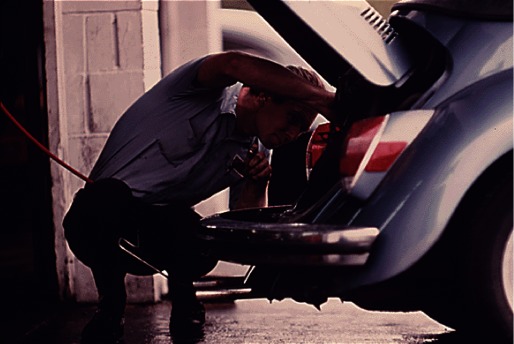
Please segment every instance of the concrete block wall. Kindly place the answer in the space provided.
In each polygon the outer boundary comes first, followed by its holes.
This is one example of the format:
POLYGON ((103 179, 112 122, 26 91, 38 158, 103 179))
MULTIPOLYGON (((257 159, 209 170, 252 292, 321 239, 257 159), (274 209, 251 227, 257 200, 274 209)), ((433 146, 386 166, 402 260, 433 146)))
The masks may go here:
MULTIPOLYGON (((45 40, 48 81, 50 145, 72 166, 86 175, 90 172, 115 122, 127 107, 161 78, 161 70, 158 13, 158 1, 131 0, 127 1, 67 1, 44 2, 45 24, 47 28, 45 40)), ((96 302, 97 295, 92 276, 88 268, 78 261, 66 247, 61 225, 62 217, 71 202, 73 195, 84 183, 80 178, 52 171, 54 182, 54 208, 56 231, 56 243, 57 265, 64 297, 74 299, 78 302, 96 302)), ((168 287, 162 277, 156 276, 137 277, 129 275, 126 281, 129 302, 149 302, 158 300, 168 287)))
MULTIPOLYGON (((161 71, 167 73, 190 58, 221 50, 221 38, 212 14, 219 5, 217 1, 120 0, 99 0, 93 1, 71 0, 45 0, 43 3, 46 83, 49 130, 49 148, 76 169, 87 175, 95 162, 115 122, 127 107, 161 78, 161 71)), ((77 190, 85 183, 56 164, 51 164, 56 263, 58 278, 62 299, 71 299, 81 302, 96 302, 97 296, 90 270, 75 259, 68 248, 63 233, 62 220, 77 190)), ((158 300, 167 290, 167 283, 159 274, 149 277, 128 276, 126 282, 129 302, 145 302, 158 300)))
MULTIPOLYGON (((64 1, 62 5, 64 78, 66 97, 66 113, 71 162, 81 171, 89 173, 113 125, 128 106, 160 79, 160 58, 158 20, 158 1, 64 1)), ((78 188, 81 184, 79 180, 72 182, 72 187, 78 188)))

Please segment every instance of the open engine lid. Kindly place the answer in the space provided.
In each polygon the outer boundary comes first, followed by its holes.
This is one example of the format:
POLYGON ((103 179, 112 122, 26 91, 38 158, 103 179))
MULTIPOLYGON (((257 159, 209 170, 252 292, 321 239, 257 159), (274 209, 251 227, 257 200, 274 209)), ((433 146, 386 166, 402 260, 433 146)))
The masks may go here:
POLYGON ((411 65, 399 35, 389 24, 370 4, 363 0, 342 0, 337 1, 323 0, 319 1, 275 0, 247 0, 254 8, 299 54, 331 84, 336 85, 338 77, 342 75, 350 68, 354 68, 367 79, 374 84, 383 86, 394 84, 409 72, 411 65))

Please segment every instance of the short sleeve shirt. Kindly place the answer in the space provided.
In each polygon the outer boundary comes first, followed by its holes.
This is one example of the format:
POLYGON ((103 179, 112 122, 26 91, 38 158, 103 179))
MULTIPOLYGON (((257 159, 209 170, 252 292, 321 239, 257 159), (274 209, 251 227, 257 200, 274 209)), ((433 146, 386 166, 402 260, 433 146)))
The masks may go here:
POLYGON ((231 167, 236 154, 244 159, 254 137, 235 135, 236 104, 241 84, 237 83, 227 88, 211 89, 201 87, 195 82, 198 69, 203 58, 199 58, 183 65, 164 78, 134 103, 120 118, 115 125, 90 175, 90 179, 115 178, 123 181, 132 189, 133 195, 148 203, 157 204, 179 203, 192 206, 242 179, 231 167))

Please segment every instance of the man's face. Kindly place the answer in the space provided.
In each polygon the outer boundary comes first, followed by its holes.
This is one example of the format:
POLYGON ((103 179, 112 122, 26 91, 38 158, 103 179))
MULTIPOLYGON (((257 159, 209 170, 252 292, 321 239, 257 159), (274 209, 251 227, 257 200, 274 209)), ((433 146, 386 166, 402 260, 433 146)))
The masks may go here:
POLYGON ((272 149, 290 142, 294 140, 303 132, 307 131, 315 118, 315 114, 311 111, 300 104, 292 101, 285 101, 278 103, 270 100, 260 109, 257 118, 257 123, 258 136, 260 140, 267 149, 272 149))

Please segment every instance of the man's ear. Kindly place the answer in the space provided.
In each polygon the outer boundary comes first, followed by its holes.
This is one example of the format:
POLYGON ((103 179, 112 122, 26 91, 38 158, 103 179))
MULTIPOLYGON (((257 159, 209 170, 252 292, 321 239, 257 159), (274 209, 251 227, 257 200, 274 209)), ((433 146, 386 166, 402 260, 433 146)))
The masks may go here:
POLYGON ((258 90, 254 89, 248 86, 243 85, 243 87, 241 91, 241 93, 247 102, 247 104, 251 104, 251 105, 254 109, 258 109, 264 106, 271 98, 268 93, 258 90))
POLYGON ((243 86, 240 92, 238 102, 242 107, 249 109, 253 111, 260 109, 265 102, 261 94, 263 92, 253 92, 248 86, 243 86))

